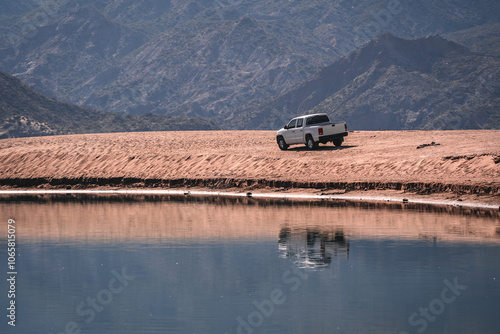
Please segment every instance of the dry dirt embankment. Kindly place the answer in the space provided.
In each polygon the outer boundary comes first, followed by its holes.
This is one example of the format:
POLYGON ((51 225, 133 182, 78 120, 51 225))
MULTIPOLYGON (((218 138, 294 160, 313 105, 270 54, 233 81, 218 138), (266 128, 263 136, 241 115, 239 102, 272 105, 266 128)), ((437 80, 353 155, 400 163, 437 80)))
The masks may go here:
POLYGON ((0 185, 4 187, 66 187, 81 188, 98 186, 185 187, 232 188, 251 189, 267 187, 282 190, 296 188, 322 191, 387 190, 414 192, 422 194, 436 193, 485 195, 500 199, 500 131, 407 131, 351 132, 341 148, 325 145, 314 151, 309 151, 303 146, 293 147, 287 151, 280 151, 275 141, 275 133, 268 131, 225 131, 201 132, 167 132, 100 134, 45 137, 0 140, 0 185), (416 149, 419 145, 433 143, 439 144, 416 149))

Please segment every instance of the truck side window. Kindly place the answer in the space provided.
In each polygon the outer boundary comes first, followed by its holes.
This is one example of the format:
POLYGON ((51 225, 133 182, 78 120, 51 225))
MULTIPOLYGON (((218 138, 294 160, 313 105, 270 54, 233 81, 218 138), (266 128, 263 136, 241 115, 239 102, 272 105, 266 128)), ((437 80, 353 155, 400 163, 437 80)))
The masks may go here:
POLYGON ((289 128, 287 129, 290 129, 295 128, 296 124, 296 119, 295 119, 291 121, 290 121, 287 127, 289 128))
POLYGON ((301 128, 303 125, 303 119, 301 118, 297 120, 297 128, 301 128))

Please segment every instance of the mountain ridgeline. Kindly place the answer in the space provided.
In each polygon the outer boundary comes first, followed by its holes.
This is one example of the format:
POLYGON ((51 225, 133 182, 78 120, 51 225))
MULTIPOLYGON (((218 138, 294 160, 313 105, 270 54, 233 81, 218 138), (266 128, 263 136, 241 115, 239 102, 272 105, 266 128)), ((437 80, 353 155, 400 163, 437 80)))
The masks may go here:
POLYGON ((48 98, 35 91, 16 78, 0 71, 0 138, 27 137, 36 136, 87 133, 154 131, 177 130, 215 130, 219 128, 210 121, 195 118, 169 117, 148 113, 138 116, 121 114, 105 111, 97 111, 73 105, 48 98))
POLYGON ((476 54, 465 47, 438 36, 434 36, 415 40, 405 40, 386 34, 374 39, 349 55, 328 66, 296 88, 272 100, 247 107, 243 114, 243 124, 252 128, 275 128, 281 126, 291 117, 304 113, 325 112, 338 119, 346 120, 352 129, 362 130, 439 129, 485 129, 500 128, 500 58, 476 54))

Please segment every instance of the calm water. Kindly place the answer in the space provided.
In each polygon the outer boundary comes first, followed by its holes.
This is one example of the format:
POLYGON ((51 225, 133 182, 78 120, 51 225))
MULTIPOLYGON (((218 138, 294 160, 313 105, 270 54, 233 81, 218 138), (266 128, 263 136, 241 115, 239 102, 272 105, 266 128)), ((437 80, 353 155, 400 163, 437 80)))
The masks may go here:
POLYGON ((0 199, 0 217, 4 226, 0 241, 0 257, 7 279, 7 220, 15 219, 17 245, 16 268, 16 328, 7 325, 8 284, 5 278, 1 284, 2 318, 1 333, 353 333, 500 333, 500 220, 497 213, 464 214, 409 207, 386 207, 259 202, 248 200, 243 203, 231 200, 190 200, 174 198, 113 198, 106 200, 94 198, 61 199, 61 197, 0 199))

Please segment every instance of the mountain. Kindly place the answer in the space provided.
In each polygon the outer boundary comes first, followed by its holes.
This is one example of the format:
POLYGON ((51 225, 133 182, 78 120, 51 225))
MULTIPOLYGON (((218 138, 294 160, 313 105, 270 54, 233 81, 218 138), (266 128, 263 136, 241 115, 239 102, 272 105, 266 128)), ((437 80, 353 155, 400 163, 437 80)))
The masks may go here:
POLYGON ((346 56, 328 66, 294 89, 278 97, 263 103, 248 106, 233 124, 236 127, 247 126, 260 129, 277 128, 294 116, 307 113, 326 112, 335 118, 347 121, 351 129, 362 130, 467 129, 500 128, 500 58, 474 53, 467 48, 438 36, 434 36, 413 40, 406 40, 387 34, 378 37, 346 56))
POLYGON ((500 30, 500 23, 494 23, 492 24, 487 24, 476 26, 472 28, 457 31, 450 33, 444 35, 446 38, 457 42, 466 46, 476 52, 498 57, 500 54, 500 34, 498 33, 500 30))
POLYGON ((41 2, 32 0, 7 0, 0 5, 0 70, 16 76, 43 94, 68 102, 96 109, 137 115, 148 112, 165 115, 201 117, 233 129, 242 110, 290 91, 323 69, 382 33, 389 33, 407 39, 439 34, 493 56, 500 56, 500 43, 495 42, 497 27, 500 22, 500 3, 495 0, 423 0, 419 1, 399 0, 344 0, 276 1, 207 0, 54 0, 41 2))
POLYGON ((216 125, 209 121, 193 118, 184 118, 180 117, 172 118, 147 113, 139 116, 125 115, 104 111, 97 111, 73 105, 48 98, 36 92, 16 78, 0 71, 0 138, 36 136, 81 133, 116 132, 177 130, 210 130, 219 129, 216 125))

